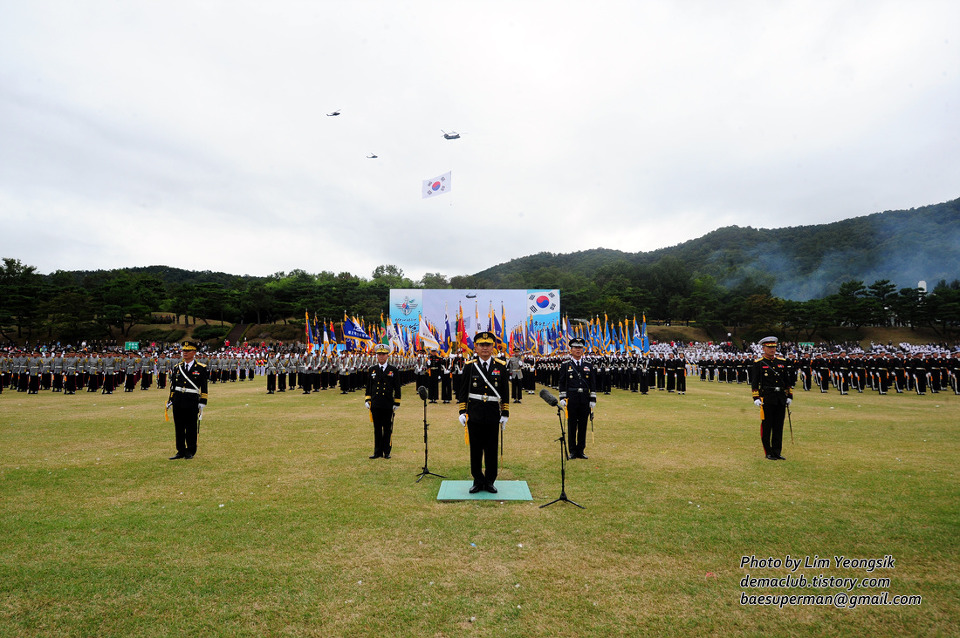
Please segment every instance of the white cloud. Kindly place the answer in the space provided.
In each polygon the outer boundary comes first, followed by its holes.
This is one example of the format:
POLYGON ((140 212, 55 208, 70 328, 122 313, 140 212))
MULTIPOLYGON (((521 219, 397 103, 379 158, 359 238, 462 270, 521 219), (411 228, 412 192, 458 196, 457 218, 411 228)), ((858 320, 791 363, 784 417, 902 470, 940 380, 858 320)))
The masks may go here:
POLYGON ((104 268, 156 264, 262 275, 298 268, 370 275, 376 264, 395 263, 416 279, 426 271, 465 275, 525 254, 605 247, 633 252, 675 244, 729 224, 771 227, 826 222, 882 210, 920 206, 957 197, 960 48, 951 33, 960 16, 955 2, 682 2, 432 2, 128 3, 25 2, 6 8, 0 36, 0 212, 4 228, 0 251, 48 272, 61 268, 104 268), (433 202, 419 199, 419 180, 452 169, 455 189, 433 202), (439 129, 460 131, 461 140, 443 141, 439 129))

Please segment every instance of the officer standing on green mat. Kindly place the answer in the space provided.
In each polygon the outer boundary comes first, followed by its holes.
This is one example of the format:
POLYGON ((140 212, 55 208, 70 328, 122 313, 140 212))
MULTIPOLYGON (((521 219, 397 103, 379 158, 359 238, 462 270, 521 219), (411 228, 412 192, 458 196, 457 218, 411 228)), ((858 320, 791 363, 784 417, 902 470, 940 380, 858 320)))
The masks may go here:
POLYGON ((498 460, 497 453, 499 430, 505 427, 509 416, 509 382, 506 361, 493 357, 495 341, 493 333, 485 331, 475 334, 474 344, 477 357, 465 365, 457 395, 459 406, 459 422, 467 429, 470 450, 471 472, 474 482, 469 491, 472 495, 483 490, 495 494, 498 490, 494 485, 498 472, 498 460))

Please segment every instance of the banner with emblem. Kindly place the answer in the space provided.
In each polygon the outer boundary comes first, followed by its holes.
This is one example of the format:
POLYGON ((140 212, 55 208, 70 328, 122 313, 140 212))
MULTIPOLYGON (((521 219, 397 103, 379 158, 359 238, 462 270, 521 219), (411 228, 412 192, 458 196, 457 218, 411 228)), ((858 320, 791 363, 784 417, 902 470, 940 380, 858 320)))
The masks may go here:
POLYGON ((402 327, 413 333, 421 333, 420 318, 421 314, 428 324, 439 327, 438 331, 434 336, 439 341, 444 332, 451 308, 457 309, 457 342, 461 341, 463 335, 470 339, 476 332, 489 329, 498 330, 502 339, 515 330, 524 335, 529 331, 552 329, 556 334, 560 334, 560 291, 556 289, 391 289, 390 294, 390 319, 398 328, 402 327))

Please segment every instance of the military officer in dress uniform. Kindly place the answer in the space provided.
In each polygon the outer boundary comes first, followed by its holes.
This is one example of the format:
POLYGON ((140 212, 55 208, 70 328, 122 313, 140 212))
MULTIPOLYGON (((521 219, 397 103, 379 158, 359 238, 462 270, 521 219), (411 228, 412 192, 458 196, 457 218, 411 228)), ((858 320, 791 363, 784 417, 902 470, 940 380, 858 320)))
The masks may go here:
POLYGON ((68 352, 64 360, 64 394, 69 395, 74 395, 77 387, 78 359, 73 352, 68 352))
POLYGON ((437 352, 430 350, 427 362, 427 381, 426 385, 428 390, 428 398, 430 403, 437 403, 439 396, 439 386, 441 370, 442 366, 440 358, 437 352))
POLYGON ((27 389, 28 394, 38 394, 40 387, 40 383, 43 365, 38 352, 36 352, 27 360, 27 370, 29 377, 27 389))
POLYGON ((453 393, 453 381, 452 383, 453 374, 452 361, 450 356, 443 358, 441 365, 440 390, 440 396, 443 404, 447 404, 452 401, 453 393))
POLYGON ((772 336, 759 340, 764 355, 754 362, 751 375, 752 385, 752 394, 755 404, 761 408, 761 439, 766 458, 770 460, 786 460, 781 454, 783 427, 787 407, 792 401, 792 393, 793 381, 786 360, 776 355, 778 339, 772 336))
POLYGON ((507 366, 510 374, 511 384, 511 397, 514 403, 521 403, 523 394, 523 382, 522 360, 518 354, 514 354, 507 360, 507 366))
POLYGON ((277 386, 277 376, 279 368, 279 363, 278 359, 279 355, 271 352, 267 357, 266 369, 267 385, 267 394, 274 394, 277 386))
POLYGON ((182 359, 174 368, 171 374, 169 395, 167 407, 172 408, 174 416, 177 454, 169 459, 191 459, 196 454, 199 422, 208 399, 208 371, 205 365, 195 360, 196 346, 190 342, 184 342, 182 349, 182 359))
POLYGON ((400 374, 398 368, 388 362, 391 349, 388 344, 377 344, 375 347, 376 363, 369 368, 366 381, 365 406, 369 411, 374 428, 374 451, 370 459, 383 458, 387 459, 391 458, 393 421, 395 411, 399 407, 401 399, 401 391, 400 374))
POLYGON ((596 404, 596 371, 593 365, 583 358, 585 344, 582 338, 572 338, 569 343, 571 358, 563 362, 560 372, 558 388, 559 394, 559 405, 567 411, 568 419, 568 451, 571 459, 587 459, 585 452, 587 422, 596 404))
POLYGON ((471 473, 474 481, 469 493, 477 493, 483 489, 494 494, 498 491, 494 485, 498 472, 497 448, 500 429, 505 428, 509 415, 509 375, 505 361, 493 357, 495 338, 492 332, 486 331, 475 334, 474 342, 477 358, 470 361, 465 365, 457 395, 459 406, 459 422, 467 429, 470 449, 471 473))

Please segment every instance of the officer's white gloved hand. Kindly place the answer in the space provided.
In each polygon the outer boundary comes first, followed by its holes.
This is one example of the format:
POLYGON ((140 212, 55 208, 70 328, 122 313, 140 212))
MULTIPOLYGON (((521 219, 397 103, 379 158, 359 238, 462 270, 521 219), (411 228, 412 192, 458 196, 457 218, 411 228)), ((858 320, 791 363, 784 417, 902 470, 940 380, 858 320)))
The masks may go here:
POLYGON ((589 405, 591 411, 595 408, 596 404, 596 402, 590 402, 589 405))
POLYGON ((397 410, 399 406, 395 405, 393 407, 393 411, 396 412, 396 410, 397 410))
POLYGON ((202 417, 205 405, 204 404, 200 404, 199 407, 199 416, 202 417))
POLYGON ((367 400, 364 404, 366 409, 369 410, 371 409, 371 403, 368 401, 367 400))
POLYGON ((500 418, 500 422, 501 430, 503 430, 508 421, 508 417, 504 416, 500 418))
POLYGON ((459 417, 459 421, 462 426, 466 426, 467 419, 466 414, 460 414, 459 417))
POLYGON ((787 398, 786 400, 786 404, 789 405, 792 403, 792 398, 787 398))
POLYGON ((172 401, 168 401, 167 405, 166 403, 166 408, 168 409, 172 407, 172 401))
POLYGON ((566 408, 566 400, 564 399, 560 399, 559 402, 559 406, 562 408, 566 408))
POLYGON ((759 399, 755 399, 755 401, 754 402, 757 407, 762 407, 762 401, 759 399))

